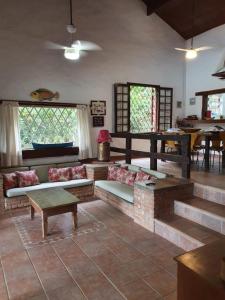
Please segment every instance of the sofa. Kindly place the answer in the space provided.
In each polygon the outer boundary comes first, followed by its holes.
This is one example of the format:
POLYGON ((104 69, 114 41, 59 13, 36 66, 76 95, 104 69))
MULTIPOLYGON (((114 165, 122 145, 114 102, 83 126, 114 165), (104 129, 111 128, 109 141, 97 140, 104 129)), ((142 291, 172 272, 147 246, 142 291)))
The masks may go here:
POLYGON ((5 209, 9 209, 27 206, 29 205, 29 200, 27 196, 26 197, 26 192, 41 189, 52 188, 57 187, 61 187, 65 189, 71 193, 77 196, 81 201, 85 201, 91 199, 94 194, 94 189, 93 180, 88 178, 78 179, 71 180, 65 181, 53 182, 49 182, 48 176, 48 172, 50 168, 68 168, 77 166, 82 165, 78 162, 72 162, 68 163, 50 164, 44 165, 40 165, 21 167, 6 168, 0 170, 1 175, 0 180, 0 198, 1 206, 5 208, 5 209), (6 190, 4 186, 3 179, 3 175, 8 173, 26 171, 30 170, 35 170, 39 180, 40 184, 30 186, 18 187, 11 188, 6 190))
POLYGON ((105 167, 105 172, 103 167, 94 167, 94 171, 92 172, 95 176, 91 177, 95 180, 94 189, 94 193, 95 197, 104 201, 115 207, 133 219, 138 224, 153 232, 155 227, 155 219, 158 219, 170 216, 174 211, 174 200, 190 199, 193 194, 193 183, 187 180, 176 178, 167 174, 133 165, 124 165, 121 167, 126 167, 130 171, 137 172, 141 171, 155 178, 156 184, 150 186, 146 185, 146 181, 134 181, 133 186, 113 180, 107 180, 107 167, 105 167))
MULTIPOLYGON (((127 184, 112 180, 107 180, 108 173, 106 169, 105 176, 102 176, 101 180, 95 180, 94 192, 95 196, 109 203, 131 217, 133 217, 134 193, 134 187, 127 184)), ((134 165, 124 164, 120 166, 128 169, 128 171, 137 172, 142 171, 148 174, 157 179, 165 179, 170 175, 156 171, 145 168, 140 167, 134 165)))

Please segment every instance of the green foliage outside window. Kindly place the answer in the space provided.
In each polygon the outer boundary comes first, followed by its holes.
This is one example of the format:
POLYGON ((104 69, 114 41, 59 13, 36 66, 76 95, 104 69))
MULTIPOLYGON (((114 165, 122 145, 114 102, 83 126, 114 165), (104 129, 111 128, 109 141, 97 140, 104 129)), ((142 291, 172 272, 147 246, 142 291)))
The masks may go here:
POLYGON ((135 85, 130 87, 130 132, 135 133, 143 133, 152 131, 153 127, 152 120, 153 102, 152 100, 155 95, 155 89, 150 87, 140 86, 135 86, 135 85))
POLYGON ((77 110, 73 108, 61 107, 56 108, 52 107, 45 107, 25 106, 19 108, 20 135, 22 147, 22 149, 27 149, 32 148, 32 142, 40 143, 44 144, 49 143, 58 143, 69 142, 74 141, 75 146, 77 143, 77 110))

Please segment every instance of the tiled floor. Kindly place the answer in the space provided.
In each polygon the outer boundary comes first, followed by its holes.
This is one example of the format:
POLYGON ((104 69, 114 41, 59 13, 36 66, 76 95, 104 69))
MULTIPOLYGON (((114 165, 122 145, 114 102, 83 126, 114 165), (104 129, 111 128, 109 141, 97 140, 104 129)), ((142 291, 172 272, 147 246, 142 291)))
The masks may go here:
MULTIPOLYGON (((136 300, 166 299, 171 300, 176 299, 176 264, 173 260, 174 256, 182 253, 183 251, 162 238, 148 231, 136 224, 129 218, 114 208, 99 200, 93 202, 82 204, 82 208, 105 225, 97 231, 89 231, 85 234, 77 235, 47 244, 34 246, 28 249, 25 248, 13 222, 13 216, 18 215, 29 214, 27 209, 18 210, 7 215, 0 216, 0 253, 1 257, 0 274, 0 300, 11 299, 17 300, 26 299, 37 300, 41 299, 66 300, 76 299, 111 300, 123 299, 136 300)), ((70 223, 71 216, 67 214, 70 223)))

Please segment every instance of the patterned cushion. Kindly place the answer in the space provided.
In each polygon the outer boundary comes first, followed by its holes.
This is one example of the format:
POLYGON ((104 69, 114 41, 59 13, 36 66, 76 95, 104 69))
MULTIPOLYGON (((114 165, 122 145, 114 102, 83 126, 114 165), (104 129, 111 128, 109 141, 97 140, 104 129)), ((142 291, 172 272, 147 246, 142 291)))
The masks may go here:
POLYGON ((54 182, 67 181, 71 179, 71 168, 50 168, 48 171, 48 178, 50 182, 54 182))
POLYGON ((151 175, 146 173, 142 171, 138 172, 137 172, 135 180, 135 182, 136 182, 140 181, 139 182, 147 180, 150 180, 151 179, 151 175))
POLYGON ((35 170, 31 170, 29 171, 16 171, 17 178, 18 182, 18 187, 23 187, 36 185, 40 184, 39 179, 37 175, 35 170))
POLYGON ((72 180, 77 179, 85 179, 87 178, 86 171, 86 167, 82 165, 81 166, 77 166, 69 168, 71 169, 71 176, 72 180))
POLYGON ((133 186, 134 184, 135 179, 136 175, 136 172, 125 170, 127 169, 121 168, 120 169, 117 174, 117 181, 121 182, 122 183, 129 184, 127 185, 133 186))
POLYGON ((14 188, 18 187, 18 183, 17 176, 15 172, 12 173, 4 174, 3 175, 3 187, 4 191, 14 188))
POLYGON ((108 175, 107 180, 112 180, 116 181, 117 179, 117 175, 120 171, 120 169, 124 169, 126 170, 129 168, 126 166, 121 167, 113 166, 109 166, 108 169, 108 175))

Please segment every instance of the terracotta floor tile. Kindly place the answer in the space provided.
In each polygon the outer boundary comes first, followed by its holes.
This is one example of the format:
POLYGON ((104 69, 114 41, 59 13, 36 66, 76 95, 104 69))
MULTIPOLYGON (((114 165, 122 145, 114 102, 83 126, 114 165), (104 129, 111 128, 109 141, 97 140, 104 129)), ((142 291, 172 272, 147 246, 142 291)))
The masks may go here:
POLYGON ((12 218, 10 213, 6 213, 0 216, 0 229, 2 229, 6 228, 11 225, 13 224, 12 218))
POLYGON ((71 299, 78 300, 83 300, 87 299, 85 297, 79 288, 75 285, 71 283, 59 288, 53 289, 47 293, 49 300, 73 300, 71 299))
POLYGON ((175 291, 176 289, 176 279, 166 271, 162 270, 158 272, 156 272, 145 277, 144 276, 144 281, 147 283, 162 296, 165 296, 175 291))
POLYGON ((113 252, 108 249, 104 249, 106 250, 99 255, 92 257, 93 261, 101 268, 104 270, 108 270, 112 265, 116 264, 121 263, 121 261, 113 252))
POLYGON ((119 288, 122 286, 134 281, 135 281, 140 278, 139 277, 137 273, 131 270, 130 266, 126 264, 124 265, 119 265, 115 266, 114 264, 114 269, 115 270, 111 269, 111 272, 106 272, 108 278, 119 288))
POLYGON ((124 245, 115 245, 110 247, 110 250, 115 254, 117 258, 119 258, 121 262, 125 263, 131 261, 144 257, 144 255, 140 252, 133 248, 127 244, 122 244, 124 245))
POLYGON ((2 300, 6 300, 8 299, 8 295, 6 286, 3 273, 2 267, 0 265, 0 299, 2 300))
POLYGON ((101 244, 98 240, 94 240, 96 241, 88 241, 84 243, 78 243, 78 244, 84 253, 90 257, 93 257, 98 256, 102 254, 106 251, 106 248, 102 245, 101 244))
POLYGON ((99 272, 93 275, 84 277, 80 279, 76 279, 79 286, 80 287, 87 298, 93 300, 120 300, 124 299, 121 295, 105 277, 99 272))
POLYGON ((9 292, 10 299, 29 299, 35 296, 39 296, 43 294, 43 290, 41 286, 40 282, 30 261, 26 251, 21 251, 16 253, 15 253, 2 257, 2 264, 9 292))
POLYGON ((144 280, 139 279, 135 281, 121 287, 120 290, 123 293, 127 300, 154 300, 158 298, 159 298, 159 294, 156 292, 143 281, 144 280))
POLYGON ((175 277, 177 277, 177 264, 178 263, 174 262, 170 265, 167 265, 164 267, 167 272, 168 272, 175 277))
POLYGON ((80 248, 76 245, 74 241, 70 239, 66 239, 52 244, 52 246, 63 261, 64 264, 71 267, 75 264, 77 260, 81 259, 86 256, 85 255, 80 248))
POLYGON ((0 256, 7 255, 11 253, 23 250, 23 245, 18 233, 13 223, 8 226, 4 227, 0 229, 0 256))
POLYGON ((165 250, 160 250, 157 252, 153 252, 147 256, 151 257, 154 262, 164 267, 168 266, 169 265, 176 264, 176 262, 174 260, 174 256, 169 253, 165 250))
POLYGON ((144 258, 139 259, 131 262, 127 264, 129 268, 130 272, 133 272, 137 274, 141 277, 144 277, 150 274, 152 274, 161 270, 163 269, 153 261, 152 258, 148 257, 144 257, 144 258))
POLYGON ((37 272, 42 283, 46 291, 59 288, 69 284, 73 284, 73 281, 71 277, 68 273, 63 264, 57 256, 55 252, 51 246, 50 245, 39 247, 29 250, 29 254, 36 271, 37 272))
POLYGON ((87 277, 85 276, 90 276, 94 275, 99 272, 99 269, 97 267, 90 259, 86 258, 85 259, 81 259, 77 261, 77 263, 72 266, 67 266, 69 274, 70 274, 72 278, 76 281, 80 279, 87 277))
POLYGON ((174 292, 164 297, 163 296, 163 300, 177 300, 177 292, 174 292))
POLYGON ((147 240, 145 239, 140 240, 137 244, 136 240, 135 243, 133 245, 136 249, 145 255, 148 255, 152 253, 156 253, 164 249, 162 245, 157 242, 154 238, 150 239, 147 240))

